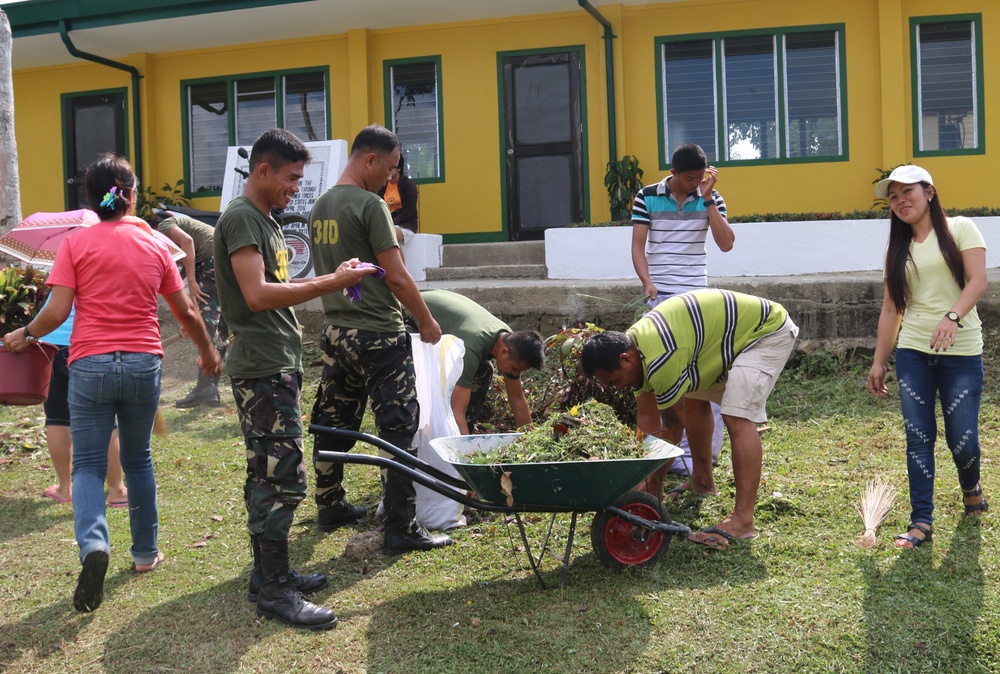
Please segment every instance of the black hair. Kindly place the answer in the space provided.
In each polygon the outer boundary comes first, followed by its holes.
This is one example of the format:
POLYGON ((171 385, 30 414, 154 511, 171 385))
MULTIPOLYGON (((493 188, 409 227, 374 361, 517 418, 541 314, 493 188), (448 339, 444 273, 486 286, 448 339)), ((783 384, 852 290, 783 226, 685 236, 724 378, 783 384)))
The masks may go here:
POLYGON ((519 362, 526 362, 531 369, 538 369, 542 367, 544 360, 544 342, 542 336, 538 331, 530 330, 522 330, 517 332, 507 333, 503 336, 503 343, 510 351, 510 355, 513 360, 519 362))
POLYGON ((108 220, 125 215, 129 205, 127 195, 137 188, 137 179, 131 166, 125 158, 111 153, 103 153, 86 170, 84 181, 86 195, 92 210, 96 212, 102 221, 108 220))
POLYGON ((397 164, 396 168, 400 173, 400 177, 406 177, 406 163, 405 156, 402 151, 402 149, 400 146, 400 158, 397 164))
MULTIPOLYGON (((885 274, 887 291, 898 313, 902 314, 910 297, 910 289, 906 279, 906 266, 912 259, 910 245, 913 238, 913 230, 911 226, 900 219, 894 212, 890 212, 890 232, 885 261, 885 274)), ((960 289, 964 289, 966 281, 962 256, 948 226, 946 216, 936 189, 928 205, 932 223, 942 255, 960 289)), ((932 185, 922 180, 920 184, 925 190, 932 185)))
POLYGON ((696 144, 683 144, 675 149, 671 158, 671 168, 678 172, 684 172, 700 170, 707 168, 708 164, 707 156, 702 148, 696 144))
POLYGON ((401 146, 399 141, 395 134, 380 124, 371 124, 358 133, 353 142, 351 149, 351 154, 358 152, 374 152, 378 154, 388 154, 401 146))
POLYGON ((581 366, 585 377, 590 378, 594 376, 598 370, 613 372, 621 368, 620 356, 630 350, 633 345, 626 333, 615 331, 606 331, 595 335, 587 339, 581 352, 581 366))
POLYGON ((249 168, 251 172, 262 163, 266 163, 279 170, 287 164, 301 161, 309 162, 312 158, 309 150, 299 138, 287 130, 275 128, 263 132, 254 142, 249 159, 249 168))

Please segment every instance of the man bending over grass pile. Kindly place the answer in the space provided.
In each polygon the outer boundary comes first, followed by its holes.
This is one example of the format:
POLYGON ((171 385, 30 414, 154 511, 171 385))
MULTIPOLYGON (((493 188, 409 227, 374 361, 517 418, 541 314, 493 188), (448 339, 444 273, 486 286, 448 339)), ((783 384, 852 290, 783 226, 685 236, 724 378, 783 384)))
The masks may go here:
MULTIPOLYGON (((762 447, 756 424, 766 422, 765 403, 793 347, 798 329, 781 305, 762 298, 723 290, 705 289, 675 295, 660 303, 625 332, 608 331, 589 338, 581 353, 583 375, 596 378, 607 389, 633 388, 637 399, 637 425, 643 432, 676 443, 682 430, 671 408, 685 397, 719 403, 730 439, 736 490, 735 509, 720 524, 692 534, 688 539, 714 549, 725 549, 731 540, 756 538, 753 515, 761 475, 762 447)), ((693 443, 691 486, 698 492, 715 494, 710 443, 693 443)), ((661 490, 664 469, 657 473, 655 495, 661 490)))

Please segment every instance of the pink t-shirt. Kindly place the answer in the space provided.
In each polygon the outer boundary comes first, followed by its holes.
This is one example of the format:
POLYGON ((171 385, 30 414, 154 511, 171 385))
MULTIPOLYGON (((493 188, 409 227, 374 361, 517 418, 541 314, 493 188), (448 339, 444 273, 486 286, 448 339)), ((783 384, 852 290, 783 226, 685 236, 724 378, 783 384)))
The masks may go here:
POLYGON ((47 282, 51 286, 59 285, 75 289, 75 321, 70 341, 69 362, 84 357, 119 351, 163 355, 157 311, 157 294, 168 294, 183 290, 184 284, 166 246, 152 235, 147 224, 140 219, 125 218, 118 221, 107 221, 73 232, 60 246, 47 282))

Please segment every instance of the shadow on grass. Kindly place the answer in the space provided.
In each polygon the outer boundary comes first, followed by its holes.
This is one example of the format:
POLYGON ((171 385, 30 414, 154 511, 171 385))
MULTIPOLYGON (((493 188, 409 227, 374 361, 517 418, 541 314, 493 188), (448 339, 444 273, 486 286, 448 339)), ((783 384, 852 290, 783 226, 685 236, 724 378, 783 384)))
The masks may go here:
MULTIPOLYGON (((64 597, 29 614, 16 623, 5 623, 0 638, 0 672, 13 671, 8 669, 9 665, 23 656, 25 651, 33 651, 33 660, 41 661, 63 650, 65 644, 76 642, 79 635, 86 630, 96 616, 95 612, 82 613, 75 610, 71 601, 76 584, 76 575, 67 583, 64 597)), ((106 578, 104 586, 105 604, 113 600, 115 593, 137 575, 132 571, 121 571, 106 578)), ((98 611, 105 610, 103 605, 98 611)))
POLYGON ((33 498, 15 497, 0 497, 0 510, 4 515, 3 526, 0 526, 0 543, 17 538, 24 535, 39 531, 47 530, 58 522, 65 520, 72 522, 73 518, 72 506, 68 504, 58 504, 48 499, 41 501, 33 498))
POLYGON ((237 670, 245 653, 256 646, 272 632, 288 628, 274 621, 256 620, 255 609, 246 600, 246 580, 242 576, 196 592, 188 593, 140 613, 118 630, 109 634, 103 649, 103 669, 110 674, 123 674, 144 671, 166 671, 156 668, 157 663, 178 663, 178 653, 183 653, 187 672, 224 672, 237 670))
POLYGON ((652 633, 652 618, 634 597, 635 587, 627 582, 572 583, 566 590, 541 591, 533 577, 514 580, 476 584, 452 590, 410 593, 372 608, 367 634, 368 652, 366 663, 367 671, 401 672, 574 671, 618 671, 623 663, 635 661, 646 648, 652 633))
POLYGON ((860 560, 860 571, 866 583, 864 606, 868 639, 866 671, 988 671, 990 667, 977 650, 976 629, 983 608, 984 574, 980 564, 981 531, 979 521, 963 519, 956 528, 949 546, 937 567, 933 566, 933 546, 941 546, 945 541, 935 540, 916 549, 898 551, 898 556, 885 571, 880 570, 876 557, 866 556, 860 560))

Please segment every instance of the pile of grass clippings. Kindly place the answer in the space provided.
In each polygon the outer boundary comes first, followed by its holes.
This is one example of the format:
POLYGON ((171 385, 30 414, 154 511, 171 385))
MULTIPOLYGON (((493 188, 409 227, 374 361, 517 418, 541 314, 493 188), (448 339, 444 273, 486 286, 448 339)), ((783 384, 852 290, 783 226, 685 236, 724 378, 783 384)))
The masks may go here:
POLYGON ((531 425, 513 442, 485 453, 476 453, 467 458, 468 463, 483 464, 503 464, 576 461, 598 459, 615 459, 638 458, 646 455, 641 440, 629 427, 621 424, 612 408, 606 404, 591 400, 573 407, 568 411, 531 425))

